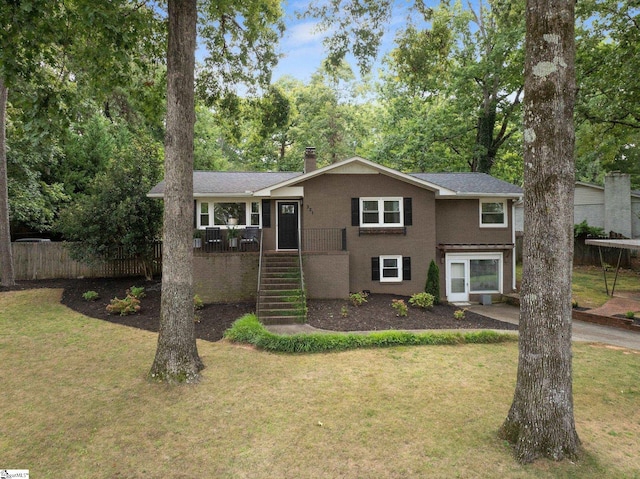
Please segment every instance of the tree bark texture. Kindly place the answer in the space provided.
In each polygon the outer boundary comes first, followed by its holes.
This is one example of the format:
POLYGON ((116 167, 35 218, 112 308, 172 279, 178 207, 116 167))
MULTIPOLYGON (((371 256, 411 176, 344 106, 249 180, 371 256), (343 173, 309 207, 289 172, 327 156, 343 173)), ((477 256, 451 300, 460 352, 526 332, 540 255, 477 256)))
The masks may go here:
POLYGON ((195 0, 170 0, 168 4, 169 22, 167 64, 167 123, 165 145, 165 187, 163 229, 163 257, 160 331, 155 359, 150 372, 152 379, 169 382, 197 382, 200 371, 204 366, 198 354, 195 337, 194 310, 192 233, 193 197, 193 141, 195 117, 194 100, 194 78, 197 12, 195 0))
POLYGON ((524 211, 523 274, 521 296, 519 359, 516 388, 512 405, 501 431, 503 436, 514 444, 517 459, 525 464, 543 456, 557 460, 578 455, 580 442, 575 428, 572 389, 571 314, 571 293, 573 246, 574 138, 573 112, 575 96, 574 0, 527 0, 524 119, 524 211))
POLYGON ((1 279, 0 284, 5 287, 11 286, 15 285, 15 277, 13 263, 10 230, 8 186, 7 160, 6 149, 6 129, 8 89, 2 78, 0 78, 0 273, 1 279))

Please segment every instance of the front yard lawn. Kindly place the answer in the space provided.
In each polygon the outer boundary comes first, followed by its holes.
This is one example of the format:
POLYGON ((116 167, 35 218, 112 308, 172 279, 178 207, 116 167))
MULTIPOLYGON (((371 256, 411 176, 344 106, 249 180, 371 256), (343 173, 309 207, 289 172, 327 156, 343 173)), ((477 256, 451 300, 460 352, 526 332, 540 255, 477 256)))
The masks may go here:
POLYGON ((145 377, 152 362, 158 338, 155 333, 88 318, 59 304, 61 291, 44 289, 0 293, 0 381, 3 393, 0 397, 0 468, 29 469, 32 477, 131 478, 193 477, 228 478, 368 478, 447 477, 518 478, 594 477, 621 478, 636 477, 640 467, 640 424, 638 420, 640 355, 634 351, 584 344, 574 346, 575 407, 577 428, 587 453, 581 461, 556 464, 545 461, 523 467, 514 462, 510 447, 495 436, 508 411, 514 388, 518 356, 516 343, 475 345, 399 347, 307 355, 274 354, 225 342, 198 341, 199 351, 207 367, 198 386, 170 387, 148 382, 145 377))

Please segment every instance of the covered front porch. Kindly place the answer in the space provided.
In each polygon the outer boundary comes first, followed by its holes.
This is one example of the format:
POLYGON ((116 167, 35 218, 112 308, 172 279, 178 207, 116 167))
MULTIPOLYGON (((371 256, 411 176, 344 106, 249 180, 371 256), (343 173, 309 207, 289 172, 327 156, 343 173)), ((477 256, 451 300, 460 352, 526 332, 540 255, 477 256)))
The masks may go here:
POLYGON ((194 241, 194 285, 197 294, 206 302, 255 301, 258 296, 265 257, 277 254, 290 254, 300 259, 304 279, 303 288, 308 298, 321 299, 347 298, 349 293, 349 254, 347 250, 347 239, 346 228, 321 228, 299 229, 293 249, 276 249, 277 243, 273 229, 267 228, 258 228, 245 236, 247 228, 237 227, 238 235, 229 237, 229 229, 208 231, 209 242, 206 229, 199 242, 194 241))
POLYGON ((273 238, 274 233, 270 229, 248 226, 237 226, 228 228, 210 227, 194 230, 194 239, 193 243, 194 253, 204 254, 217 253, 258 252, 262 250, 287 251, 318 252, 347 251, 347 235, 346 228, 317 228, 299 229, 296 234, 285 243, 278 238, 273 238))

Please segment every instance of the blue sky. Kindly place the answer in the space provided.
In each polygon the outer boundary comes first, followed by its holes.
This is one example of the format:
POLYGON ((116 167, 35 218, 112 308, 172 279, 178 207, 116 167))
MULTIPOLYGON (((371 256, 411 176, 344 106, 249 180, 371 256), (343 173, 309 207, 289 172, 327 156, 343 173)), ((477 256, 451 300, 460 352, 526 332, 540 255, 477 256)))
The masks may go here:
MULTIPOLYGON (((318 70, 326 54, 322 41, 325 34, 316 32, 317 22, 308 19, 300 20, 296 18, 295 12, 304 10, 309 2, 297 0, 291 0, 284 3, 285 11, 285 20, 287 28, 280 44, 280 50, 283 56, 273 73, 273 82, 285 75, 290 75, 303 81, 308 81, 313 73, 318 70)), ((408 7, 414 3, 406 0, 396 0, 392 19, 386 29, 378 61, 382 58, 383 55, 392 49, 396 31, 406 25, 408 14, 408 7)), ((425 4, 435 6, 440 2, 437 0, 426 0, 425 4)), ((353 70, 357 75, 357 65, 351 61, 353 70)))

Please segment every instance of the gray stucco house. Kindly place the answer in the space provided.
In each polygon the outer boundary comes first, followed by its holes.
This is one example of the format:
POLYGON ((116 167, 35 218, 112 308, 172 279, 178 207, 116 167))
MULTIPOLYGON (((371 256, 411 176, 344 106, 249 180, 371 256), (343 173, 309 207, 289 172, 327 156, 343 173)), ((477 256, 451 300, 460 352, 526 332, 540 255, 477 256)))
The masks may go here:
MULTIPOLYGON (((640 191, 630 189, 630 175, 618 172, 611 172, 605 176, 604 186, 579 181, 575 182, 574 201, 574 225, 586 221, 589 226, 602 228, 606 235, 613 233, 629 238, 640 238, 640 191)), ((515 210, 515 224, 517 232, 522 232, 524 228, 523 205, 518 203, 515 210)))

